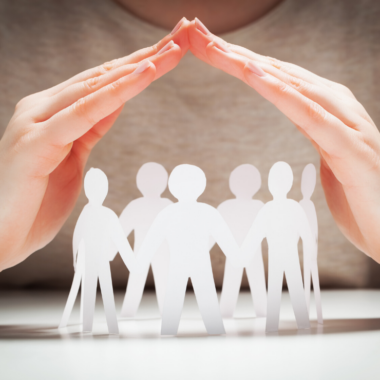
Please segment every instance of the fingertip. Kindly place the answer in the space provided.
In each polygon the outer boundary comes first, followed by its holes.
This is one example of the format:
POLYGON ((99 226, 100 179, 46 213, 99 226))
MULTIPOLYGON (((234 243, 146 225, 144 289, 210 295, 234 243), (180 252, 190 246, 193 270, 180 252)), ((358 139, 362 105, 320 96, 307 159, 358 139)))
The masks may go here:
POLYGON ((259 64, 251 60, 247 62, 244 68, 246 70, 251 73, 255 74, 256 76, 263 77, 266 75, 265 71, 261 68, 259 64))
POLYGON ((156 71, 155 79, 157 79, 178 65, 182 57, 182 50, 180 46, 172 42, 170 49, 167 50, 159 55, 158 54, 152 57, 151 60, 155 65, 157 70, 156 71))
POLYGON ((258 64, 252 61, 247 61, 243 69, 243 71, 244 77, 247 83, 252 86, 256 83, 258 79, 262 79, 268 75, 258 64))
POLYGON ((137 75, 144 74, 142 73, 147 72, 151 70, 155 70, 156 69, 155 66, 150 60, 146 59, 139 63, 139 64, 132 74, 137 75))
POLYGON ((189 21, 185 18, 184 17, 182 22, 180 26, 179 27, 175 32, 174 34, 172 31, 171 37, 173 42, 178 45, 181 49, 181 54, 182 56, 186 53, 189 48, 190 44, 189 42, 188 31, 189 21))

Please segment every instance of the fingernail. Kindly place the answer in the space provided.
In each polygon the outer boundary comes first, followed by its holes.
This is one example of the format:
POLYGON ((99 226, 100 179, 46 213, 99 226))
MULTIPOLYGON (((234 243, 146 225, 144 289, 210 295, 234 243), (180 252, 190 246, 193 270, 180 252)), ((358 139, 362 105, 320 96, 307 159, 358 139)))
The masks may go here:
POLYGON ((197 18, 195 18, 196 28, 204 34, 207 35, 211 34, 210 33, 209 31, 203 23, 197 18))
POLYGON ((173 35, 178 31, 183 23, 183 22, 185 18, 183 17, 177 24, 171 32, 170 34, 173 35))
POLYGON ((223 44, 216 40, 213 40, 213 42, 214 46, 215 46, 222 51, 226 53, 231 53, 231 50, 230 50, 225 46, 223 44))
POLYGON ((151 62, 148 60, 144 60, 146 61, 141 62, 138 67, 137 67, 133 73, 134 74, 140 74, 146 70, 151 66, 151 62))
POLYGON ((172 40, 168 42, 157 54, 157 56, 160 55, 169 50, 174 46, 174 42, 172 40))
POLYGON ((264 71, 256 64, 252 61, 248 61, 247 65, 246 65, 249 70, 256 75, 260 77, 262 77, 266 75, 264 71))

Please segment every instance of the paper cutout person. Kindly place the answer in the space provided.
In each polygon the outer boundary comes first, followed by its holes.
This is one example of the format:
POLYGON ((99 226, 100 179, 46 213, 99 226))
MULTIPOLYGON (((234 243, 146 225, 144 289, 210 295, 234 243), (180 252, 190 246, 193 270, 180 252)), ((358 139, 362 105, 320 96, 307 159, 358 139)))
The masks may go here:
MULTIPOLYGON (((236 198, 228 200, 220 204, 217 208, 226 222, 233 234, 238 244, 241 246, 260 209, 265 205, 259 200, 252 199, 261 186, 261 178, 260 173, 254 165, 247 164, 239 166, 232 171, 229 181, 230 189, 236 198)), ((247 265, 246 270, 247 276, 249 283, 255 311, 257 317, 265 317, 267 309, 267 299, 264 266, 262 257, 261 244, 257 252, 253 257, 252 261, 247 265)), ((233 266, 227 258, 225 266, 223 284, 220 301, 220 307, 222 316, 226 318, 232 318, 236 307, 244 268, 233 266)))
POLYGON ((87 172, 84 182, 85 193, 89 201, 80 215, 74 231, 73 244, 73 250, 74 256, 79 251, 73 283, 70 292, 59 327, 66 327, 78 292, 82 275, 83 279, 82 295, 83 299, 83 331, 92 331, 93 319, 96 298, 97 282, 99 280, 109 333, 119 334, 109 262, 109 247, 112 242, 118 249, 125 264, 130 270, 135 260, 133 252, 125 236, 117 216, 111 209, 101 206, 108 193, 108 180, 105 174, 99 169, 92 169, 87 172))
MULTIPOLYGON (((318 226, 316 210, 313 201, 310 199, 314 191, 316 183, 316 168, 312 163, 305 166, 302 174, 301 189, 303 199, 299 202, 305 212, 314 238, 316 243, 316 247, 318 247, 318 226)), ((304 252, 304 275, 305 293, 308 310, 309 311, 311 278, 312 278, 317 313, 318 323, 323 324, 322 308, 320 290, 317 257, 313 260, 310 259, 311 255, 307 252, 304 252)))
POLYGON ((217 242, 226 256, 232 260, 234 256, 238 257, 239 247, 227 225, 217 210, 211 206, 196 201, 206 188, 206 178, 204 173, 200 168, 190 165, 179 165, 172 172, 169 179, 169 190, 179 202, 168 206, 158 214, 139 250, 136 267, 146 268, 157 250, 164 240, 167 240, 170 248, 170 265, 163 310, 161 335, 177 335, 188 279, 191 279, 198 305, 208 334, 216 335, 225 333, 218 302, 209 253, 209 240, 210 236, 217 242))
POLYGON ((273 200, 265 204, 258 214, 242 246, 241 262, 245 265, 252 259, 263 239, 267 239, 269 252, 268 269, 268 301, 266 331, 269 332, 278 330, 283 277, 285 275, 297 324, 300 329, 310 328, 309 320, 298 255, 298 241, 301 236, 303 242, 304 252, 309 252, 312 259, 316 257, 315 239, 312 235, 306 215, 299 203, 286 197, 293 184, 293 174, 290 166, 284 162, 278 162, 270 169, 268 183, 270 192, 273 196, 273 200))
MULTIPOLYGON (((127 237, 134 229, 134 253, 138 252, 142 242, 155 218, 159 212, 172 203, 172 201, 166 198, 160 198, 167 186, 168 178, 168 173, 162 165, 155 163, 145 163, 139 170, 137 176, 137 187, 144 196, 130 202, 120 215, 120 222, 127 237)), ((148 269, 142 273, 130 273, 127 287, 121 313, 122 317, 131 317, 135 316, 141 301, 148 273, 148 269)), ((154 277, 157 299, 160 312, 162 314, 163 303, 169 263, 169 247, 165 241, 155 255, 151 264, 154 277)))

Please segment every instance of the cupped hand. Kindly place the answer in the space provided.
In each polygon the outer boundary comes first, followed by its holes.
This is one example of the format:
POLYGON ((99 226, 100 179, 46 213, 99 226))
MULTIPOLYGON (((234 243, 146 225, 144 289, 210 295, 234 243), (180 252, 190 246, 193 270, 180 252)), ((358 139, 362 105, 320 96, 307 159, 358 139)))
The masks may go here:
POLYGON ((155 45, 138 51, 130 55, 83 72, 52 88, 26 97, 17 104, 15 112, 0 142, 0 270, 13 266, 22 261, 33 252, 49 243, 57 233, 73 209, 82 185, 82 177, 85 164, 92 149, 111 127, 120 113, 124 104, 145 89, 150 83, 175 67, 189 48, 187 29, 189 22, 183 18, 173 32, 155 45))
POLYGON ((188 31, 189 35, 190 49, 194 55, 211 65, 242 80, 283 112, 312 143, 321 156, 321 180, 329 208, 337 224, 343 233, 354 245, 380 263, 380 235, 378 231, 380 224, 380 134, 373 121, 364 108, 347 87, 321 77, 296 65, 260 55, 242 47, 230 44, 210 33, 202 23, 196 19, 190 23, 188 31))

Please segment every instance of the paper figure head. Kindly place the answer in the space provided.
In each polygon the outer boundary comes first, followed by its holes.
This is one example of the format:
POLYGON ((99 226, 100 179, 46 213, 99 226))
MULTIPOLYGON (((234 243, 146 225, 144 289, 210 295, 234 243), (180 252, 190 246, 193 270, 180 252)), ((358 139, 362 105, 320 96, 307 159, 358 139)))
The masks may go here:
POLYGON ((269 174, 268 183, 269 190, 273 197, 281 197, 281 198, 285 197, 290 190, 293 184, 293 173, 291 168, 289 164, 280 161, 274 164, 270 170, 269 174))
POLYGON ((169 178, 169 189, 173 196, 180 201, 196 201, 199 196, 203 193, 206 187, 206 177, 203 171, 199 167, 187 164, 183 164, 178 166, 174 168, 169 178))
POLYGON ((261 186, 261 177, 260 173, 256 167, 250 164, 244 164, 235 168, 231 173, 229 180, 229 184, 231 192, 238 198, 251 199, 260 188, 261 186))
POLYGON ((136 180, 138 189, 142 193, 144 197, 159 197, 163 193, 167 186, 168 178, 168 173, 162 165, 153 162, 149 162, 141 166, 137 174, 136 180))
POLYGON ((95 205, 102 205, 108 193, 108 180, 106 174, 102 170, 95 168, 91 168, 86 174, 84 181, 84 188, 86 196, 90 202, 95 205))
POLYGON ((313 164, 309 164, 305 166, 305 167, 302 174, 301 189, 302 194, 305 199, 310 199, 310 198, 314 191, 316 183, 316 169, 314 165, 313 164))

